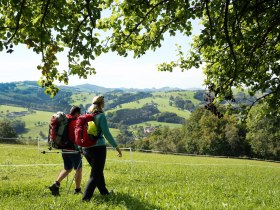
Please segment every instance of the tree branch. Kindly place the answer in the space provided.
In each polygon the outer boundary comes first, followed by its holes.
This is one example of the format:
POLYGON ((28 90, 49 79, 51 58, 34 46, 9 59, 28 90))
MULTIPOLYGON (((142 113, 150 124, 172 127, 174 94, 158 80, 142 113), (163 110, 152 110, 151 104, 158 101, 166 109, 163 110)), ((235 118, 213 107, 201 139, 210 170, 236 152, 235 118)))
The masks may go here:
POLYGON ((209 9, 209 5, 208 5, 210 0, 206 0, 205 3, 206 1, 206 13, 208 17, 210 26, 210 37, 212 41, 213 39, 213 31, 212 33, 213 27, 212 18, 211 18, 209 9))
POLYGON ((17 15, 17 20, 15 30, 13 34, 9 39, 7 42, 7 44, 9 44, 15 36, 17 33, 19 29, 19 25, 23 10, 25 2, 25 0, 22 0, 20 10, 18 14, 17 15))
POLYGON ((266 31, 260 39, 259 43, 254 46, 251 52, 250 57, 248 64, 249 66, 251 63, 253 58, 254 52, 264 44, 266 43, 266 39, 268 35, 274 28, 275 27, 280 25, 278 21, 278 19, 276 19, 267 29, 266 31))
MULTIPOLYGON (((48 8, 51 0, 47 0, 46 4, 45 4, 43 16, 40 23, 41 29, 41 35, 43 32, 43 27, 46 15, 47 15, 48 8)), ((44 47, 42 38, 42 34, 40 38, 40 43, 42 58, 43 62, 45 62, 44 47)))
POLYGON ((51 0, 47 0, 46 4, 44 8, 44 12, 43 16, 41 20, 41 24, 40 22, 41 28, 43 24, 46 16, 47 14, 48 8, 51 0))
POLYGON ((92 13, 90 7, 90 0, 86 0, 86 8, 90 19, 93 27, 95 27, 95 25, 96 25, 94 20, 92 18, 92 13))
MULTIPOLYGON (((68 52, 68 56, 67 54, 68 60, 68 66, 69 68, 68 73, 72 72, 71 71, 70 66, 70 61, 71 55, 74 45, 77 41, 76 40, 78 37, 80 28, 85 21, 86 21, 89 16, 90 15, 85 15, 83 20, 80 22, 79 23, 73 35, 73 37, 70 49, 68 52)), ((72 58, 71 61, 72 62, 76 64, 78 63, 75 60, 75 59, 72 58)))
POLYGON ((167 27, 171 24, 177 21, 178 19, 179 18, 175 18, 173 19, 163 26, 159 32, 157 36, 154 40, 151 41, 151 43, 153 43, 157 40, 159 39, 160 35, 164 33, 165 32, 167 27))
POLYGON ((75 41, 78 37, 80 28, 85 21, 86 21, 89 16, 90 15, 85 15, 83 20, 79 23, 75 31, 74 36, 72 40, 71 49, 73 48, 75 41))
POLYGON ((234 62, 234 69, 232 78, 229 81, 229 86, 231 87, 234 81, 237 74, 238 69, 237 68, 237 60, 233 45, 231 39, 229 35, 228 26, 228 20, 229 8, 230 0, 226 0, 225 6, 224 17, 224 29, 227 42, 230 48, 230 53, 233 58, 234 62))
POLYGON ((266 94, 261 97, 258 98, 251 104, 245 117, 246 120, 247 118, 249 113, 252 108, 255 104, 261 100, 262 100, 271 95, 272 94, 277 93, 280 86, 274 91, 266 94))
POLYGON ((124 44, 130 37, 135 30, 139 27, 152 12, 154 9, 165 2, 170 1, 168 0, 163 0, 159 2, 152 7, 145 15, 140 22, 138 22, 135 26, 130 32, 125 39, 125 40, 122 41, 120 45, 124 44))
POLYGON ((225 6, 224 19, 224 29, 226 37, 227 42, 230 48, 230 52, 233 57, 235 66, 235 72, 237 69, 237 59, 235 54, 233 45, 231 41, 231 39, 229 35, 228 26, 228 9, 230 1, 231 0, 226 0, 225 6))

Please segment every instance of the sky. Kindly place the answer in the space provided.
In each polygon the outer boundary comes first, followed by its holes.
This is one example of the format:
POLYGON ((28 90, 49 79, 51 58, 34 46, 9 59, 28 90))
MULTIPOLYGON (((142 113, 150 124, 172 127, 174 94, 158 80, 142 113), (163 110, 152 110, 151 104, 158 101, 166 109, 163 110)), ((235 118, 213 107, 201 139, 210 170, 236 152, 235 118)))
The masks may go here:
MULTIPOLYGON (((167 61, 176 60, 176 43, 182 45, 184 50, 188 50, 191 39, 178 35, 175 37, 165 36, 165 40, 162 45, 162 47, 154 52, 150 51, 140 58, 135 60, 131 55, 127 57, 121 57, 114 53, 105 54, 92 61, 92 66, 95 67, 97 74, 89 76, 86 80, 73 76, 69 80, 69 84, 70 86, 87 83, 110 88, 118 88, 122 87, 127 88, 150 88, 175 87, 184 89, 195 88, 203 88, 203 82, 204 76, 201 69, 193 69, 182 72, 179 68, 172 72, 159 72, 156 65, 167 61)), ((9 54, 4 51, 0 52, 0 82, 24 81, 27 80, 37 81, 40 77, 40 71, 38 71, 36 67, 41 61, 41 56, 28 49, 23 45, 14 46, 15 51, 11 54, 9 54)), ((67 57, 63 54, 59 57, 60 69, 66 68, 67 64, 67 57)), ((196 32, 199 30, 195 28, 196 32)))

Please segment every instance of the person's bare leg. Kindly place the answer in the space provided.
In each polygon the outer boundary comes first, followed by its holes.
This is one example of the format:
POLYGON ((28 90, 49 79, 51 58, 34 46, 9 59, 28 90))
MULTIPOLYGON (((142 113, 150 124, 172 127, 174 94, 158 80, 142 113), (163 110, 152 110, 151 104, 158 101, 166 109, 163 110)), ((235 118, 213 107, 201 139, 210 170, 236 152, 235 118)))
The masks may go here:
POLYGON ((59 176, 58 176, 56 181, 50 186, 49 187, 49 188, 52 193, 52 195, 57 196, 61 195, 59 193, 60 182, 70 173, 72 169, 68 170, 63 169, 60 173, 59 176))
POLYGON ((76 174, 75 179, 76 189, 80 189, 81 188, 82 174, 82 168, 76 170, 76 174))
POLYGON ((60 173, 56 180, 56 181, 60 183, 64 178, 68 176, 68 175, 72 170, 73 169, 67 170, 63 169, 60 173))

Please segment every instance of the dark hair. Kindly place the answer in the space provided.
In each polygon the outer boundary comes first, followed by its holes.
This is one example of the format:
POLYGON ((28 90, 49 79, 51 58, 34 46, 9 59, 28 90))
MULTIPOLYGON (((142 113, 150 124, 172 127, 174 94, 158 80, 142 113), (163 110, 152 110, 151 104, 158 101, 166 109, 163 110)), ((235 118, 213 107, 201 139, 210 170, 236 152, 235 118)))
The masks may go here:
POLYGON ((80 114, 81 112, 81 108, 76 106, 72 106, 72 108, 70 110, 70 115, 74 116, 76 114, 80 114))

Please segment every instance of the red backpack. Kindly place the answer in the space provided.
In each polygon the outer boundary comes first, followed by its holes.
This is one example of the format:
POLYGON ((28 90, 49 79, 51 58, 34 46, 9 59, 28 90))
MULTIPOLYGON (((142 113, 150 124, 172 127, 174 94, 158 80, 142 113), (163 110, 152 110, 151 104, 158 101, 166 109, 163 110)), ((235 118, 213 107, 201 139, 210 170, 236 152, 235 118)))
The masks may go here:
POLYGON ((63 112, 56 112, 51 118, 49 129, 48 142, 51 147, 58 149, 64 149, 69 146, 70 143, 68 139, 68 135, 67 131, 68 127, 68 120, 66 116, 63 112))
POLYGON ((77 121, 77 118, 72 116, 73 115, 67 114, 66 116, 68 120, 68 138, 74 145, 75 143, 75 129, 77 121))
POLYGON ((89 134, 88 134, 87 130, 88 126, 88 122, 93 121, 94 121, 94 117, 99 113, 94 113, 96 114, 86 114, 78 117, 75 129, 75 144, 82 147, 88 147, 92 146, 96 144, 99 137, 100 136, 96 136, 89 134))

